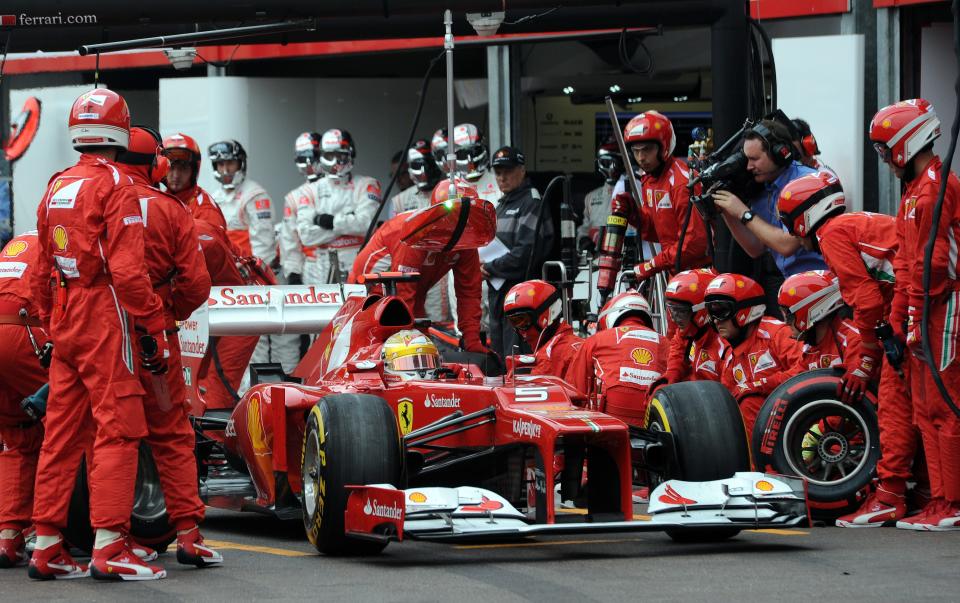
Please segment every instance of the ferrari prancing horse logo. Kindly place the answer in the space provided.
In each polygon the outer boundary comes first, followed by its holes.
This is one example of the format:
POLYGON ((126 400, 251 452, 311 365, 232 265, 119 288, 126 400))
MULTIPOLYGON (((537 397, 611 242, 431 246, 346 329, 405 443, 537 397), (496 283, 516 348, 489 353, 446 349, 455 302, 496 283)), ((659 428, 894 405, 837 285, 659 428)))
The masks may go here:
POLYGON ((406 435, 412 431, 413 417, 414 408, 412 399, 406 398, 402 398, 398 401, 397 414, 399 428, 400 426, 401 435, 406 435))

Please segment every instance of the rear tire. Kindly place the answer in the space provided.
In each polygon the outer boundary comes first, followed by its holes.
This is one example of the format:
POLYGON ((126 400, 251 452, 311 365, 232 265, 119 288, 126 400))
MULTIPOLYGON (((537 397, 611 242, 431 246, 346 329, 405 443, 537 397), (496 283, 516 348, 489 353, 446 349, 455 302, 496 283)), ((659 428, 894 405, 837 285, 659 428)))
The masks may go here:
POLYGON ((836 391, 839 378, 832 369, 818 369, 793 377, 773 391, 759 411, 752 436, 752 448, 757 467, 761 470, 800 477, 806 480, 811 515, 817 519, 830 520, 857 509, 863 499, 859 496, 872 481, 880 453, 878 424, 873 392, 854 404, 844 404, 837 399, 836 391))
MULTIPOLYGON (((729 478, 739 471, 750 471, 750 460, 743 420, 736 401, 720 383, 707 381, 675 383, 658 389, 649 403, 646 425, 648 429, 663 431, 673 434, 676 449, 677 469, 675 475, 664 475, 664 479, 677 479, 689 481, 706 481, 729 478)), ((717 542, 736 536, 741 530, 737 528, 710 528, 699 530, 666 530, 667 534, 676 542, 685 543, 717 542)))
POLYGON ((371 555, 381 552, 387 543, 359 540, 345 536, 345 513, 348 496, 346 485, 391 484, 400 488, 403 466, 397 419, 386 402, 377 396, 357 394, 337 394, 321 398, 308 414, 304 436, 301 475, 303 482, 302 504, 304 524, 308 539, 322 553, 330 555, 371 555))

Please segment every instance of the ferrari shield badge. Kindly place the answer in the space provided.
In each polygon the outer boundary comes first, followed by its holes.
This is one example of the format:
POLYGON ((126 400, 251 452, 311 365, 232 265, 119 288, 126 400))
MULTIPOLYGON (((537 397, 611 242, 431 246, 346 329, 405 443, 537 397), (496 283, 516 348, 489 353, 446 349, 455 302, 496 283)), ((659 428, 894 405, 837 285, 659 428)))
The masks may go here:
POLYGON ((401 398, 398 403, 397 410, 398 424, 402 435, 407 435, 412 430, 414 409, 412 400, 408 398, 401 398))

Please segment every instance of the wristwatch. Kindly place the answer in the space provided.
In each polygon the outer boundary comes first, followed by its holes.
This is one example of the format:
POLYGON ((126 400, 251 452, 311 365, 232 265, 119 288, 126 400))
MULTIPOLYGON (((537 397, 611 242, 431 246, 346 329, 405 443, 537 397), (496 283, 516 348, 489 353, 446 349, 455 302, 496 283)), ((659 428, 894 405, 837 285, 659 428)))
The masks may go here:
POLYGON ((740 218, 741 223, 745 225, 753 219, 754 215, 752 211, 748 209, 744 211, 740 218))

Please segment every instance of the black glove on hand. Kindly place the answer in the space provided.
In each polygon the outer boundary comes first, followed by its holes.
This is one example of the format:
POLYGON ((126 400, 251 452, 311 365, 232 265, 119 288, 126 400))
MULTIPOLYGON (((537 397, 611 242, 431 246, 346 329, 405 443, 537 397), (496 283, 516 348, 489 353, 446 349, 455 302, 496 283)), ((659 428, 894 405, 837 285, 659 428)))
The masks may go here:
POLYGON ((49 369, 52 359, 53 343, 49 341, 42 346, 38 358, 41 367, 45 369, 49 369))
POLYGON ((287 275, 287 284, 292 285, 303 285, 302 275, 298 273, 291 273, 287 275))
POLYGON ((315 216, 314 221, 315 224, 323 229, 332 230, 334 226, 334 216, 330 214, 319 214, 315 216))

